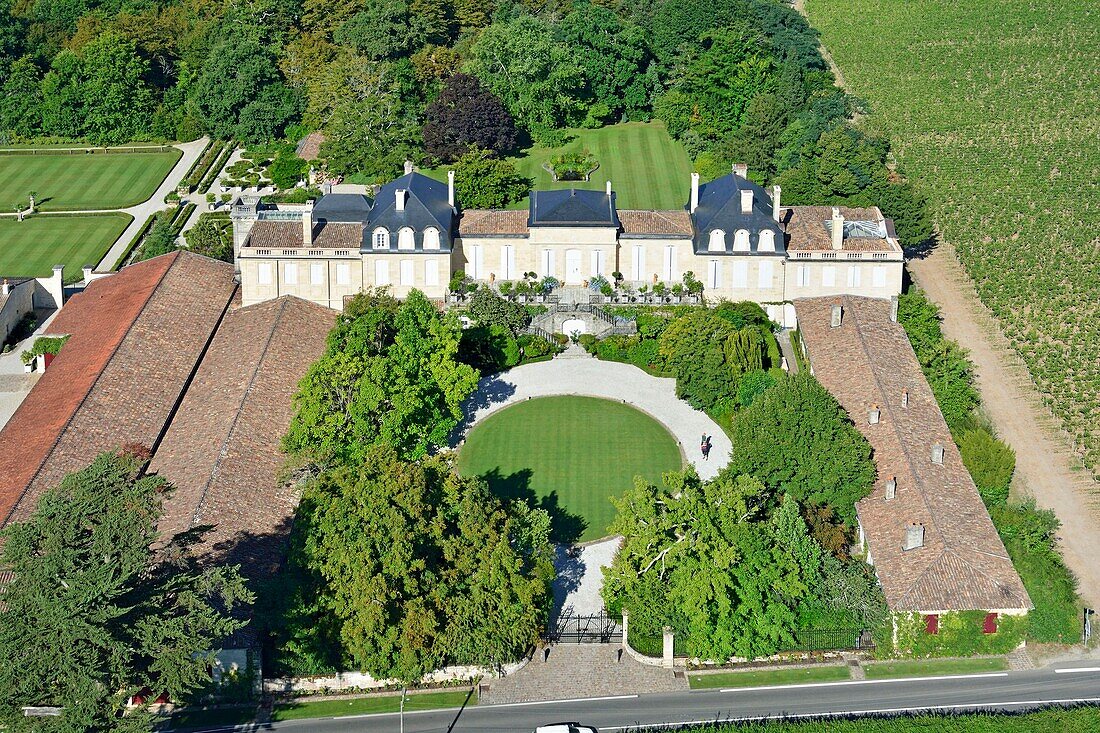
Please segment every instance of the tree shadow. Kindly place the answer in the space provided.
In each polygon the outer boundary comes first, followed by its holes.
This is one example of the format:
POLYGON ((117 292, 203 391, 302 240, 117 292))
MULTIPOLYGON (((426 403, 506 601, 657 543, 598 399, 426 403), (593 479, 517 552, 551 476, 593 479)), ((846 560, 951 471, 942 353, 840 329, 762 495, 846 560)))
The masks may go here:
POLYGON ((477 389, 463 406, 463 416, 452 432, 451 443, 456 443, 460 437, 466 433, 472 425, 474 417, 480 411, 505 402, 515 394, 516 390, 515 386, 502 378, 499 373, 482 379, 477 389))
POLYGON ((488 485, 493 494, 504 500, 522 500, 530 506, 546 511, 551 521, 551 541, 557 544, 575 544, 589 526, 587 520, 581 515, 571 512, 562 506, 557 492, 553 491, 540 497, 531 486, 533 472, 528 468, 506 475, 500 472, 498 467, 479 475, 488 485))

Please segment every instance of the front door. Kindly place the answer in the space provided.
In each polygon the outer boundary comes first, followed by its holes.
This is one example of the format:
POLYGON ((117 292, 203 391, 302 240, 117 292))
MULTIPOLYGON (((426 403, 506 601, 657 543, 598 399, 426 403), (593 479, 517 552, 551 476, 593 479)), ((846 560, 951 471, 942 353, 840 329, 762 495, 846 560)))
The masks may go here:
POLYGON ((565 281, 568 284, 580 284, 583 279, 581 269, 582 254, 580 250, 574 249, 566 250, 566 258, 565 281))

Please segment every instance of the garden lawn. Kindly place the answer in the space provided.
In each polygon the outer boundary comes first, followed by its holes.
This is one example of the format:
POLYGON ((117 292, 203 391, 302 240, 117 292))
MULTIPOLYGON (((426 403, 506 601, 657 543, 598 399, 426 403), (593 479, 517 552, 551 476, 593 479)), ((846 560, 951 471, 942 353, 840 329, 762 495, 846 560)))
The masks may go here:
POLYGON ((147 200, 162 182, 182 155, 181 151, 174 149, 163 152, 91 154, 83 153, 68 154, 46 153, 38 155, 20 154, 0 154, 0 211, 11 212, 17 206, 27 206, 30 191, 35 191, 38 208, 43 211, 58 211, 126 208, 147 200))
POLYGON ((0 217, 0 275, 12 277, 49 276, 54 265, 65 265, 65 282, 75 282, 82 278, 81 268, 86 265, 96 266, 133 219, 127 213, 92 215, 40 215, 29 217, 22 222, 13 217, 0 217))
POLYGON ((818 682, 850 680, 848 666, 823 666, 802 668, 688 675, 691 689, 710 689, 782 685, 791 685, 818 682))
POLYGON ((852 720, 829 719, 800 722, 780 721, 734 723, 678 729, 686 733, 739 733, 743 731, 764 731, 768 733, 1083 733, 1100 730, 1100 707, 1090 706, 1071 709, 1054 708, 1020 715, 983 713, 959 715, 885 716, 852 720))
POLYGON ((485 476, 494 492, 504 497, 533 499, 552 513, 556 541, 587 541, 605 537, 616 511, 609 497, 622 495, 637 475, 657 483, 663 473, 681 469, 684 462, 678 444, 665 428, 654 419, 628 405, 590 397, 563 396, 532 399, 495 412, 473 428, 459 454, 456 466, 461 474, 485 476))
MULTIPOLYGON (((276 721, 382 713, 399 712, 401 695, 387 695, 361 698, 280 704, 275 707, 272 714, 272 720, 276 721)), ((423 710, 463 706, 476 704, 476 698, 466 689, 435 693, 409 694, 405 700, 405 711, 423 710)))
POLYGON ((1002 657, 985 657, 981 658, 915 660, 867 664, 863 666, 867 678, 874 679, 896 677, 919 676, 956 675, 975 673, 1004 671, 1008 668, 1006 659, 1002 657))
MULTIPOLYGON (((621 209, 681 209, 689 201, 691 162, 682 144, 671 139, 663 122, 631 122, 595 129, 574 129, 567 131, 574 139, 562 147, 548 148, 536 145, 522 152, 519 157, 511 158, 520 174, 533 181, 533 188, 542 190, 570 188, 604 190, 606 180, 611 180, 616 194, 616 206, 621 209), (586 148, 599 162, 599 167, 590 177, 590 181, 554 182, 550 173, 541 166, 552 157, 566 151, 578 151, 586 148)), ((424 172, 445 182, 447 166, 424 172)), ((525 198, 511 208, 527 208, 529 199, 525 198)))

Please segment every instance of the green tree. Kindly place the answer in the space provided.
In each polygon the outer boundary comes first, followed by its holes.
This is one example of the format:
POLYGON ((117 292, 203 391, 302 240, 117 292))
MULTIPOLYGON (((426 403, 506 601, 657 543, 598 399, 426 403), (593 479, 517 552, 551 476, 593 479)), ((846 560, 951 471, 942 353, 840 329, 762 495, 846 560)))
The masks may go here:
POLYGON ((558 35, 569 48, 582 73, 592 103, 604 105, 609 114, 625 111, 637 115, 649 106, 649 98, 652 92, 651 79, 645 72, 651 60, 643 30, 629 21, 623 21, 613 10, 590 3, 575 3, 571 12, 564 17, 557 26, 558 35))
POLYGON ((445 664, 500 664, 520 657, 537 639, 546 622, 553 569, 548 517, 545 512, 506 507, 493 497, 482 480, 459 477, 441 457, 418 463, 403 463, 389 447, 377 447, 368 452, 361 463, 324 472, 306 488, 295 526, 291 563, 315 577, 313 590, 325 611, 336 618, 344 651, 356 666, 379 678, 396 678, 409 683, 445 664))
POLYGON ((242 113, 255 100, 260 99, 265 87, 280 81, 277 63, 269 50, 246 29, 240 37, 231 29, 220 32, 222 37, 212 45, 191 86, 190 102, 195 108, 195 116, 203 122, 206 131, 215 137, 230 138, 238 133, 238 125, 244 123, 251 137, 252 130, 242 113))
POLYGON ((484 30, 471 48, 466 70, 478 77, 483 85, 502 101, 516 122, 529 129, 535 126, 557 128, 580 123, 585 107, 582 101, 584 90, 584 78, 568 47, 556 39, 554 25, 548 20, 529 15, 521 15, 502 23, 495 23, 484 30))
POLYGON ((728 336, 724 344, 725 360, 736 377, 754 371, 759 371, 763 369, 764 346, 764 339, 758 327, 749 326, 740 329, 728 336))
POLYGON ((214 217, 204 212, 193 227, 185 232, 184 236, 189 250, 195 253, 226 262, 233 262, 232 230, 231 223, 226 219, 214 217))
POLYGON ((473 293, 469 301, 468 314, 480 324, 489 325, 498 325, 507 328, 513 335, 518 336, 526 329, 531 320, 531 316, 523 306, 500 296, 490 288, 482 287, 473 293))
POLYGON ((144 460, 134 455, 105 453, 44 494, 28 522, 11 525, 2 532, 2 563, 15 576, 0 594, 0 656, 0 722, 10 730, 147 731, 152 717, 143 710, 122 716, 129 697, 146 687, 180 701, 207 684, 216 644, 245 625, 232 612, 252 600, 235 566, 200 567, 187 549, 194 538, 174 537, 163 550, 153 550, 163 501, 173 488, 163 478, 143 474, 144 460), (47 728, 27 724, 21 706, 60 706, 65 712, 47 728))
POLYGON ((462 208, 502 208, 513 202, 521 200, 530 190, 531 182, 517 172, 514 164, 510 161, 497 158, 490 151, 472 147, 454 162, 456 200, 462 208))
POLYGON ((999 440, 985 426, 964 430, 957 438, 963 462, 970 473, 987 507, 1001 506, 1007 503, 1011 481, 1015 470, 1015 454, 1011 447, 999 440))
POLYGON ((176 249, 175 239, 176 235, 168 218, 163 216, 163 211, 142 241, 137 257, 138 262, 171 252, 176 249))
POLYGON ((463 416, 462 404, 477 387, 478 372, 457 359, 461 330, 454 313, 442 314, 421 292, 415 290, 400 304, 386 293, 363 293, 348 304, 343 317, 330 334, 326 351, 302 379, 296 401, 296 412, 284 442, 287 450, 320 465, 357 462, 373 444, 393 446, 403 459, 424 456, 430 449, 446 445, 448 437, 463 416))
POLYGON ((360 11, 354 14, 335 31, 334 40, 339 44, 353 48, 356 52, 373 61, 399 58, 420 44, 411 30, 408 3, 404 0, 365 0, 360 11))
POLYGON ((834 398, 808 373, 782 378, 735 417, 731 433, 733 451, 730 464, 725 470, 732 475, 747 474, 760 479, 777 498, 787 493, 802 503, 831 506, 838 516, 852 524, 855 518, 854 504, 870 492, 876 476, 869 445, 834 398))
POLYGON ((807 532, 793 500, 785 501, 773 519, 766 519, 767 491, 759 481, 727 472, 718 478, 704 483, 691 471, 666 475, 660 487, 639 479, 623 497, 613 500, 618 512, 610 530, 624 537, 623 544, 605 575, 603 595, 610 608, 629 610, 632 637, 659 636, 661 628, 667 624, 683 639, 688 655, 723 661, 733 656, 755 657, 772 653, 793 642, 798 606, 817 582, 823 553, 807 532))
POLYGON ((12 62, 0 88, 0 132, 6 132, 21 136, 31 136, 40 130, 42 122, 41 99, 41 75, 37 66, 29 57, 23 57, 12 62))
POLYGON ((677 395, 699 409, 712 410, 726 410, 732 408, 736 392, 736 374, 727 361, 723 344, 738 331, 731 322, 711 310, 694 310, 673 321, 660 335, 659 352, 666 366, 677 377, 677 395))

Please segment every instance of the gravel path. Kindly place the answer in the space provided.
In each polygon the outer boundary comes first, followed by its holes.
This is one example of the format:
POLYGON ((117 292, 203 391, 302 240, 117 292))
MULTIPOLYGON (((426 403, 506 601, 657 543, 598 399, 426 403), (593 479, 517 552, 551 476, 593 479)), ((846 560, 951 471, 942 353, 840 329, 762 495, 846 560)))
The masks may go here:
POLYGON ((559 395, 572 395, 598 397, 624 402, 648 414, 666 427, 679 444, 687 459, 703 479, 713 478, 728 461, 732 446, 728 437, 711 418, 675 396, 675 379, 653 377, 633 365, 587 358, 560 358, 521 366, 503 373, 484 378, 466 408, 467 420, 451 443, 456 446, 469 427, 501 408, 530 398, 559 395), (711 435, 712 449, 709 461, 703 461, 699 448, 702 433, 711 435))
POLYGON ((1059 533, 1061 549, 1067 565, 1079 577, 1081 594, 1092 607, 1100 607, 1100 487, 1070 450, 1056 423, 1042 404, 1026 368, 1007 342, 991 314, 981 304, 951 245, 941 244, 928 258, 910 261, 908 266, 914 279, 942 309, 944 334, 969 350, 983 404, 999 435, 1016 453, 1017 465, 1013 491, 1034 497, 1038 506, 1053 510, 1062 524, 1059 533))
POLYGON ((602 569, 611 564, 621 543, 621 537, 612 537, 577 547, 562 545, 556 546, 555 567, 557 574, 553 585, 554 617, 564 614, 579 615, 596 615, 602 612, 604 605, 601 595, 603 580, 602 569))

